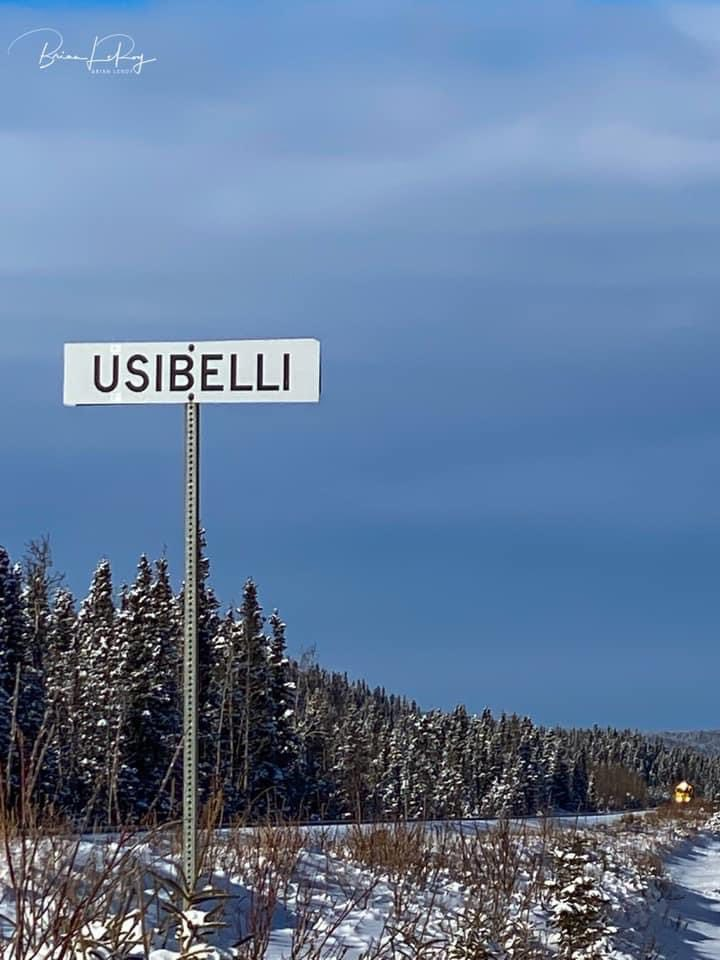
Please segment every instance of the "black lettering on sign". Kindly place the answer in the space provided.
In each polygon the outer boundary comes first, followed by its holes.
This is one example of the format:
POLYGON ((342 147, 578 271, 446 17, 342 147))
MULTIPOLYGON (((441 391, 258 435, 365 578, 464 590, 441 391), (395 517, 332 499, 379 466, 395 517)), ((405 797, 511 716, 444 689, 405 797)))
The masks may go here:
POLYGON ((119 357, 117 354, 112 356, 112 377, 110 385, 106 385, 101 382, 101 355, 94 355, 94 385, 97 390, 103 393, 109 393, 117 388, 119 380, 119 357))
POLYGON ((209 384, 208 379, 211 376, 217 376, 219 372, 218 368, 209 366, 209 362, 222 360, 223 354, 202 354, 201 361, 201 391, 223 391, 224 387, 222 383, 209 384))
POLYGON ((276 391, 280 389, 278 384, 266 384, 263 382, 264 372, 264 354, 257 354, 257 391, 276 391))
POLYGON ((148 360, 147 356, 140 354, 135 354, 128 359, 127 366, 128 374, 139 378, 139 383, 135 383, 128 379, 124 383, 130 391, 138 393, 145 391, 149 387, 150 379, 146 371, 138 368, 137 364, 146 364, 148 360))
POLYGON ((283 353, 283 391, 290 391, 290 353, 283 353))
POLYGON ((163 354, 157 354, 155 362, 155 373, 156 377, 155 388, 157 392, 161 392, 162 388, 162 378, 163 358, 163 354))
POLYGON ((193 358, 182 354, 170 354, 169 361, 170 372, 169 381, 169 387, 170 391, 177 392, 188 391, 192 389, 194 385, 194 377, 192 373, 193 367, 193 358), (183 385, 178 382, 181 376, 185 381, 183 385), (179 366, 183 363, 183 369, 179 366))
POLYGON ((251 391, 253 388, 251 384, 244 384, 238 383, 238 359, 237 354, 232 354, 230 360, 230 369, 231 373, 230 378, 230 391, 251 391))

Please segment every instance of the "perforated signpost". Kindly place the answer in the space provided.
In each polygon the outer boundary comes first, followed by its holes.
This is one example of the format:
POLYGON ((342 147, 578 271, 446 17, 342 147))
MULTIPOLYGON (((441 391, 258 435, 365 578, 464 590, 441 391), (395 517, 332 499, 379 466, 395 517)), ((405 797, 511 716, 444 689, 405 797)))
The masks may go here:
POLYGON ((164 403, 185 404, 185 561, 183 683, 183 872, 191 894, 197 879, 198 610, 200 405, 207 403, 318 403, 320 395, 320 344, 316 339, 233 340, 229 341, 121 343, 70 343, 65 345, 64 370, 64 403, 71 406, 164 403))

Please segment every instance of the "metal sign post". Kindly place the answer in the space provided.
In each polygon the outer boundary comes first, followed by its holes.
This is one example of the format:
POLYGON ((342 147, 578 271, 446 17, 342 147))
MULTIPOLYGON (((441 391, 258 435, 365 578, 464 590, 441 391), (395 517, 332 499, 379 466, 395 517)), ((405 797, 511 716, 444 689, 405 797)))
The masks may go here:
POLYGON ((185 571, 183 675, 183 778, 182 871, 191 897, 197 881, 198 668, 199 461, 200 403, 319 402, 320 393, 320 342, 309 339, 192 342, 110 343, 71 343, 65 345, 64 404, 69 405, 180 403, 185 405, 185 571))
POLYGON ((185 573, 184 618, 183 697, 184 737, 183 764, 183 820, 182 824, 183 850, 182 868, 188 892, 194 890, 197 878, 197 777, 198 721, 198 573, 199 551, 199 450, 200 408, 193 400, 185 405, 185 573))

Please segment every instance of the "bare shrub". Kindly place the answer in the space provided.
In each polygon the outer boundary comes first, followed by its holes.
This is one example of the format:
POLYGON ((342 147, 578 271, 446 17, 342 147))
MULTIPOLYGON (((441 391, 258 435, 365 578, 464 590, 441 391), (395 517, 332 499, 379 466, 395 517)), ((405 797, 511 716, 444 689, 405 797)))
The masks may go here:
MULTIPOLYGON (((292 933, 290 960, 341 960, 347 952, 347 947, 337 941, 340 930, 357 911, 366 911, 380 881, 367 873, 336 859, 327 853, 316 853, 302 864, 295 900, 295 921, 292 933)), ((376 956, 372 948, 367 954, 367 958, 376 956)))
POLYGON ((238 826, 225 831, 215 840, 212 858, 206 858, 211 863, 216 887, 224 885, 228 895, 234 899, 238 908, 234 912, 237 940, 238 956, 248 960, 261 960, 268 946, 274 915, 278 905, 288 902, 289 887, 303 843, 303 834, 297 826, 288 825, 275 827, 266 825, 250 829, 238 826))
POLYGON ((6 829, 3 838, 5 902, 10 908, 3 919, 11 931, 9 938, 3 945, 3 954, 19 960, 50 956, 55 960, 87 956, 100 947, 112 951, 112 956, 121 958, 141 949, 145 957, 149 954, 150 944, 146 931, 145 915, 150 905, 145 892, 145 864, 138 854, 146 849, 128 834, 106 843, 24 830, 12 837, 6 829))
POLYGON ((353 825, 343 837, 340 846, 344 854, 354 861, 364 865, 374 872, 379 872, 395 878, 409 876, 418 883, 422 883, 430 868, 433 857, 433 853, 426 826, 421 824, 398 822, 391 824, 353 825))
POLYGON ((109 838, 72 836, 58 821, 50 831, 8 814, 0 836, 5 863, 0 865, 6 941, 0 947, 0 957, 15 960, 128 960, 164 948, 179 950, 182 957, 236 956, 244 960, 263 960, 275 927, 282 928, 289 960, 340 960, 363 939, 363 960, 540 960, 555 954, 562 960, 582 951, 586 959, 607 956, 613 942, 612 911, 622 911, 622 889, 657 900, 667 893, 662 850, 695 829, 697 818, 664 814, 634 818, 603 829, 580 829, 571 823, 500 821, 494 826, 459 824, 432 825, 397 823, 307 830, 288 824, 217 829, 213 803, 203 815, 201 834, 201 872, 193 889, 179 873, 180 837, 176 825, 144 834, 125 832, 109 838), (369 920, 375 925, 372 942, 358 928, 369 920))

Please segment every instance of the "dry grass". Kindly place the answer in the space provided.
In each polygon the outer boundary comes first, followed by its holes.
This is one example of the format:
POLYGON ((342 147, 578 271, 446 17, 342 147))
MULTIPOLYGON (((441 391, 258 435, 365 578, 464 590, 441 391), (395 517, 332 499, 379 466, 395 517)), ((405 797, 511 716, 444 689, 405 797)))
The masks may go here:
POLYGON ((142 834, 127 833, 91 842, 54 823, 51 830, 9 818, 2 828, 0 875, 2 887, 0 958, 19 960, 72 960, 102 956, 119 960, 164 946, 186 956, 201 957, 200 946, 215 946, 245 960, 263 960, 275 925, 288 929, 290 960, 339 960, 343 955, 343 936, 369 911, 380 923, 362 960, 480 960, 508 955, 510 943, 514 960, 536 960, 547 956, 563 851, 580 849, 587 866, 586 888, 594 896, 608 873, 627 871, 658 895, 664 891, 663 847, 695 833, 710 811, 696 810, 660 810, 646 817, 629 816, 613 827, 585 831, 547 821, 532 826, 503 820, 491 827, 430 828, 418 823, 347 827, 345 831, 287 825, 215 829, 211 810, 203 823, 202 868, 192 906, 206 913, 190 921, 180 910, 187 892, 177 871, 180 839, 176 825, 142 834), (545 915, 548 930, 538 928, 538 913, 545 915))

